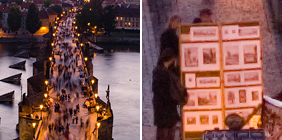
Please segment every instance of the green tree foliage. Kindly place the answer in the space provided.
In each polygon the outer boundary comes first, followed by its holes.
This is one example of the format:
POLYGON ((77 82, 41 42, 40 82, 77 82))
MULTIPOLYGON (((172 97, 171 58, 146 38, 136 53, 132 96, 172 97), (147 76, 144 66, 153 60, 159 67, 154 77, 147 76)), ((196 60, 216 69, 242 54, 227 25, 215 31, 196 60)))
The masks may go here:
POLYGON ((47 8, 52 4, 52 0, 44 0, 43 3, 43 5, 41 5, 45 8, 47 8))
POLYGON ((55 5, 50 7, 50 9, 51 9, 57 13, 58 15, 59 16, 60 16, 63 10, 61 6, 57 4, 55 4, 55 5))
POLYGON ((32 3, 29 5, 26 21, 26 28, 32 35, 32 37, 34 33, 39 30, 42 25, 42 22, 40 20, 38 13, 39 13, 34 3, 32 3))
POLYGON ((118 10, 114 9, 114 7, 115 6, 111 5, 106 7, 103 9, 102 17, 101 15, 102 19, 101 18, 103 27, 107 34, 110 34, 116 26, 116 20, 115 22, 116 15, 116 11, 118 10))
POLYGON ((94 10, 100 15, 102 14, 103 10, 102 6, 103 0, 90 0, 90 3, 85 4, 86 9, 87 8, 90 8, 94 10))
POLYGON ((13 6, 9 8, 8 19, 7 18, 8 25, 11 31, 13 32, 17 31, 20 27, 21 26, 22 14, 19 8, 20 7, 18 7, 13 6))
POLYGON ((23 0, 8 0, 8 3, 14 2, 18 4, 19 5, 21 5, 23 2, 23 0))
POLYGON ((90 10, 90 8, 83 7, 81 11, 80 9, 77 13, 78 13, 76 16, 77 21, 76 22, 77 27, 78 25, 78 29, 77 31, 81 33, 85 31, 87 31, 87 29, 92 30, 96 25, 98 28, 98 24, 99 25, 101 21, 100 19, 100 15, 94 10, 90 10), (90 26, 88 26, 88 23, 90 23, 90 26))

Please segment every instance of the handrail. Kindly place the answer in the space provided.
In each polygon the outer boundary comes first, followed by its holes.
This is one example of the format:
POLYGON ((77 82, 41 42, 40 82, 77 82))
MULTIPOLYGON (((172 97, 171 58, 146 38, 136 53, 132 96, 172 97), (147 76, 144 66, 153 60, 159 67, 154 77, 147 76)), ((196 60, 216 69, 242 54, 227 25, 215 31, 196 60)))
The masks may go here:
POLYGON ((40 120, 36 131, 34 137, 35 135, 35 140, 38 140, 39 135, 41 131, 42 124, 42 120, 40 120))

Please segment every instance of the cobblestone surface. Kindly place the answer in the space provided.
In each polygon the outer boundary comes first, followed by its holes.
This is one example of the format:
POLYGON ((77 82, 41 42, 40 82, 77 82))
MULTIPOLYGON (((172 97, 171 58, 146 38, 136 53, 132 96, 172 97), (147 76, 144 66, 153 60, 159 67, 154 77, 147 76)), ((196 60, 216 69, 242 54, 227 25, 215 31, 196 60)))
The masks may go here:
POLYGON ((261 24, 262 44, 263 69, 264 87, 264 94, 271 96, 273 96, 281 90, 280 84, 282 81, 280 68, 282 63, 281 48, 279 48, 281 41, 277 35, 274 35, 274 31, 271 29, 271 25, 269 19, 269 14, 267 7, 264 3, 264 0, 188 0, 160 0, 156 1, 150 0, 142 0, 142 39, 143 37, 142 46, 142 112, 142 136, 144 140, 151 140, 155 139, 156 129, 153 124, 152 92, 151 89, 152 70, 156 64, 159 53, 159 37, 167 25, 167 21, 170 16, 177 13, 182 19, 182 23, 192 23, 193 19, 199 16, 199 10, 205 8, 209 8, 212 10, 213 14, 212 18, 214 22, 222 23, 241 22, 258 22, 261 24))

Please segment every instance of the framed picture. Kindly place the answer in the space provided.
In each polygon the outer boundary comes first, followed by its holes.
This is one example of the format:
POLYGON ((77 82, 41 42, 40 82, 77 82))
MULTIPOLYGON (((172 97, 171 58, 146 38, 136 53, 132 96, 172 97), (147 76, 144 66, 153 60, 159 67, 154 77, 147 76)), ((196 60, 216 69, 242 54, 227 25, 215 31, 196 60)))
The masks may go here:
POLYGON ((225 25, 227 26, 222 26, 222 39, 225 40, 237 39, 238 37, 238 30, 239 26, 237 25, 225 25))
POLYGON ((262 70, 258 69, 260 70, 249 70, 243 71, 229 72, 225 72, 224 75, 224 80, 225 86, 230 86, 251 85, 257 85, 262 84, 262 70))
POLYGON ((197 77, 196 79, 197 87, 220 87, 220 77, 197 77))
POLYGON ((261 59, 260 61, 261 56, 261 52, 260 41, 258 40, 252 40, 248 41, 237 41, 223 42, 223 44, 224 70, 244 69, 259 68, 261 68, 261 59))
POLYGON ((196 71, 203 71, 218 70, 220 69, 219 54, 219 43, 184 43, 180 45, 181 49, 181 71, 187 72, 196 71))
POLYGON ((239 39, 250 38, 259 38, 260 36, 260 26, 248 26, 246 27, 239 27, 238 32, 238 37, 239 39))
POLYGON ((184 131, 199 131, 210 130, 214 130, 214 128, 219 128, 221 129, 223 124, 222 113, 221 111, 197 111, 193 112, 187 111, 188 112, 183 112, 183 123, 184 131))
POLYGON ((261 50, 260 41, 258 40, 253 40, 249 41, 241 41, 241 45, 243 52, 243 60, 242 65, 244 69, 251 68, 260 68, 262 67, 261 62, 261 50))
POLYGON ((192 109, 220 109, 221 107, 221 90, 219 89, 198 89, 196 90, 188 90, 189 98, 187 104, 182 108, 187 110, 192 109))
POLYGON ((203 27, 191 27, 190 30, 191 38, 190 36, 191 41, 215 41, 219 39, 218 31, 218 27, 216 26, 205 26, 203 27))
POLYGON ((228 108, 232 108, 249 107, 255 107, 261 103, 262 103, 262 87, 260 86, 255 86, 253 87, 249 87, 231 88, 225 88, 224 94, 225 98, 225 107, 228 108))
POLYGON ((243 73, 243 77, 245 85, 250 85, 261 84, 262 82, 262 70, 251 70, 249 71, 244 71, 243 73))
MULTIPOLYGON (((225 110, 225 116, 227 116, 231 114, 235 113, 244 118, 245 120, 251 113, 252 115, 253 109, 251 108, 247 109, 239 109, 229 110, 225 110)), ((250 122, 249 122, 242 128, 245 129, 249 129, 250 127, 250 122)), ((226 127, 228 128, 227 125, 226 127)))
POLYGON ((240 71, 236 72, 238 71, 234 72, 225 72, 224 75, 224 80, 225 86, 236 86, 243 85, 243 80, 241 72, 240 71))
POLYGON ((186 73, 185 76, 185 86, 188 88, 195 88, 196 86, 196 74, 194 73, 186 73))

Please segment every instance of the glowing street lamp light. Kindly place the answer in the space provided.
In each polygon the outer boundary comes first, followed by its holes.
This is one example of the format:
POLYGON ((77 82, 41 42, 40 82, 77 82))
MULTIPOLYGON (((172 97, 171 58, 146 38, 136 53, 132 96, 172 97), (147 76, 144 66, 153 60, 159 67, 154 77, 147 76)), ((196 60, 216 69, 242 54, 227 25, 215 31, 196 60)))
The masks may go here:
POLYGON ((45 85, 48 85, 48 80, 45 80, 45 85))
POLYGON ((96 99, 98 97, 98 93, 96 93, 94 95, 96 99))
POLYGON ((47 92, 46 94, 45 92, 44 97, 47 98, 48 94, 47 96, 47 92))
POLYGON ((94 78, 92 81, 91 79, 91 83, 94 84, 95 82, 94 78))
POLYGON ((42 113, 43 105, 40 105, 41 115, 41 120, 42 118, 42 113))
POLYGON ((75 26, 75 29, 77 29, 77 26, 75 26))
POLYGON ((90 12, 92 10, 90 7, 90 12))
POLYGON ((100 108, 97 104, 96 108, 97 112, 98 112, 100 108))
POLYGON ((53 37, 55 37, 55 33, 53 33, 53 37))
POLYGON ((101 124, 99 121, 97 124, 97 128, 99 128, 101 124))
POLYGON ((55 29, 58 27, 54 26, 54 30, 55 29))
POLYGON ((65 11, 63 11, 63 14, 65 14, 65 11))
POLYGON ((96 29, 97 27, 98 26, 93 27, 96 29))
POLYGON ((76 24, 75 20, 73 23, 74 24, 76 24))
POLYGON ((79 37, 80 35, 78 32, 77 36, 79 37))
POLYGON ((55 21, 55 24, 57 24, 57 21, 55 21))
POLYGON ((61 14, 61 17, 63 17, 63 14, 61 14))
POLYGON ((36 124, 37 123, 32 123, 33 128, 35 128, 36 124))
POLYGON ((89 59, 86 57, 83 59, 86 61, 89 59))
POLYGON ((89 26, 90 26, 90 23, 86 24, 89 26))
POLYGON ((54 46, 54 43, 51 43, 51 46, 54 46))
POLYGON ((59 17, 57 17, 57 20, 59 20, 59 17))
POLYGON ((83 45, 83 43, 80 43, 81 48, 83 45))
POLYGON ((49 57, 49 60, 52 61, 52 57, 49 57))

